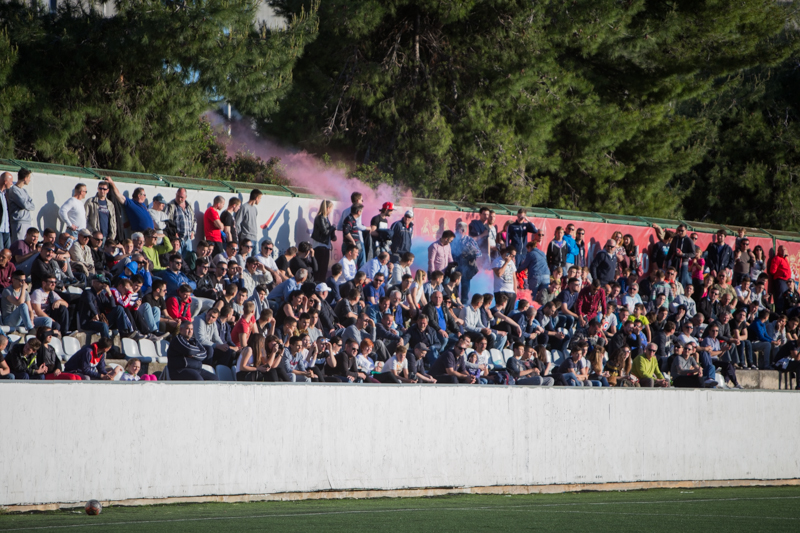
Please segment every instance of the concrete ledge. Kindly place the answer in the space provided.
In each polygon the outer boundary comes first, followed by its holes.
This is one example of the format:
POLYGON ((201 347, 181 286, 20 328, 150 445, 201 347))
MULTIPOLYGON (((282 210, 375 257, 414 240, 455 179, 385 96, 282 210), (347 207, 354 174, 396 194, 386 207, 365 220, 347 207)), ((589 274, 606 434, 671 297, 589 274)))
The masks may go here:
MULTIPOLYGON (((389 490, 357 490, 277 493, 273 494, 256 494, 161 498, 100 501, 103 506, 128 506, 159 505, 189 503, 246 503, 251 502, 356 499, 430 497, 459 494, 504 495, 550 494, 589 491, 628 491, 652 489, 681 488, 691 489, 708 488, 784 486, 800 486, 800 479, 779 479, 777 480, 726 480, 704 481, 662 481, 586 484, 573 484, 513 486, 447 487, 389 490)), ((9 512, 52 511, 66 509, 82 508, 86 502, 68 502, 37 505, 22 505, 0 506, 0 511, 9 512)))

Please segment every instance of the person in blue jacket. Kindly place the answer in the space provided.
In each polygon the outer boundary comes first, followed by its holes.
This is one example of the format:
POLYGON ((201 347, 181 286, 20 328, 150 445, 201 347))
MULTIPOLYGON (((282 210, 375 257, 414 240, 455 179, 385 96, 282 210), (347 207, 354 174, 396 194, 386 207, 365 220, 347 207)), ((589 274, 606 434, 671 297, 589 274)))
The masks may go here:
POLYGON ((531 241, 526 244, 527 252, 519 268, 520 271, 527 269, 527 284, 534 298, 542 288, 547 288, 550 282, 551 273, 547 263, 547 259, 546 255, 542 250, 538 248, 538 244, 541 239, 541 233, 535 233, 531 241))

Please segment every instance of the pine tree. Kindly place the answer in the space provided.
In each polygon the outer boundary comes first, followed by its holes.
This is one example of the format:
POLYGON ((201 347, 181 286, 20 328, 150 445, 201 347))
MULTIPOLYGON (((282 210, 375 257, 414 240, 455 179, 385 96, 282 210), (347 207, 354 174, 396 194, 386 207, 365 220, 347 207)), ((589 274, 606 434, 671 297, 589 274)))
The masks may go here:
POLYGON ((25 91, 20 87, 11 83, 10 78, 12 70, 17 61, 17 52, 10 42, 6 32, 0 30, 0 157, 6 158, 13 156, 14 148, 14 141, 11 117, 13 112, 22 102, 25 96, 25 91))
POLYGON ((279 100, 291 84, 291 68, 306 44, 316 36, 316 16, 313 9, 298 16, 285 31, 272 31, 254 24, 258 0, 199 0, 195 1, 117 0, 115 16, 106 17, 79 2, 62 7, 55 15, 44 14, 26 4, 0 3, 0 24, 20 53, 11 75, 33 96, 12 115, 16 158, 146 172, 197 174, 203 170, 199 160, 204 141, 199 116, 223 99, 258 119, 276 110, 279 100))
MULTIPOLYGON (((436 0, 339 0, 320 5, 320 38, 308 48, 295 69, 295 83, 279 115, 261 127, 311 150, 341 152, 357 163, 373 162, 420 195, 463 200, 545 205, 564 208, 660 216, 679 215, 687 190, 677 178, 700 163, 708 147, 701 139, 713 126, 706 117, 678 113, 684 103, 709 100, 719 89, 716 79, 752 66, 778 63, 792 53, 796 44, 783 36, 792 7, 784 3, 749 0, 733 3, 718 0, 657 2, 642 0, 546 1, 474 0, 443 2, 436 0)), ((302 0, 274 0, 282 13, 299 13, 302 0)))

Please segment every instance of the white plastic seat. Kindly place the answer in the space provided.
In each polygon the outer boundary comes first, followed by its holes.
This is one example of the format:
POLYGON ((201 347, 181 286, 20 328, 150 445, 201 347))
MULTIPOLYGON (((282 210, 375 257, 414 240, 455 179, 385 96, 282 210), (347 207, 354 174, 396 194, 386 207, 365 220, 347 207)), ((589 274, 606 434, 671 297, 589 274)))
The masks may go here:
MULTIPOLYGON (((108 368, 115 369, 121 366, 115 363, 108 363, 107 366, 108 368)), ((121 381, 121 379, 123 372, 120 372, 115 376, 114 381, 121 381)))
POLYGON ((493 348, 489 350, 490 352, 490 359, 491 363, 495 369, 505 369, 505 361, 502 352, 497 349, 493 348))
POLYGON ((232 381, 238 381, 236 376, 237 372, 237 369, 235 365, 233 366, 231 366, 230 369, 232 376, 232 381))
MULTIPOLYGON (((148 339, 139 339, 139 351, 142 362, 162 362, 158 354, 154 342, 148 339)), ((162 358, 165 360, 163 362, 166 362, 166 358, 162 358)))
POLYGON ((8 334, 12 331, 12 327, 3 325, 0 325, 0 331, 1 331, 6 334, 8 334))
POLYGON ((503 355, 503 363, 505 367, 505 362, 507 362, 510 357, 513 357, 513 350, 506 348, 504 348, 502 353, 503 355))
POLYGON ((232 373, 230 368, 223 365, 216 366, 216 373, 219 381, 236 381, 232 373))
POLYGON ((215 368, 209 365, 203 364, 202 367, 202 369, 212 373, 216 375, 216 373, 215 368))
POLYGON ((156 345, 156 349, 159 356, 160 357, 166 358, 169 346, 169 341, 165 339, 161 339, 156 345))
POLYGON ((21 337, 20 335, 16 334, 9 334, 8 337, 9 341, 9 345, 11 345, 15 344, 20 341, 21 337))
POLYGON ((139 346, 135 340, 128 338, 121 339, 122 343, 122 351, 126 359, 137 358, 141 357, 139 350, 139 346))
POLYGON ((25 340, 26 343, 31 340, 36 338, 36 336, 34 335, 26 335, 25 340))
POLYGON ((57 337, 51 337, 49 344, 55 351, 57 355, 62 361, 67 361, 68 357, 64 351, 61 339, 57 337))
POLYGON ((77 338, 68 336, 64 336, 62 339, 63 350, 65 354, 68 358, 75 354, 81 347, 80 342, 77 338))

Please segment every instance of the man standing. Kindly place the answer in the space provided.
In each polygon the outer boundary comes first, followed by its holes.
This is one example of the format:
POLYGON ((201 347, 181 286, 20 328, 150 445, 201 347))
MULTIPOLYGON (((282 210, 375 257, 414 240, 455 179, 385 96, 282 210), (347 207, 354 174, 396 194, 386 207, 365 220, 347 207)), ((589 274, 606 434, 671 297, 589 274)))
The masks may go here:
POLYGON ((547 262, 546 254, 538 247, 541 237, 541 233, 536 232, 533 236, 531 241, 526 244, 527 253, 520 265, 519 270, 522 271, 527 269, 527 274, 528 284, 533 296, 536 296, 540 290, 547 288, 550 282, 550 271, 547 262))
POLYGON ((31 225, 32 217, 36 208, 28 192, 23 188, 30 183, 32 178, 32 174, 28 169, 19 169, 17 182, 6 193, 6 200, 9 213, 11 240, 13 242, 21 240, 25 237, 27 230, 31 225))
POLYGON ((716 242, 709 244, 706 250, 705 266, 710 269, 710 276, 715 277, 726 269, 733 271, 735 266, 734 253, 730 246, 725 243, 725 230, 720 229, 716 234, 716 242))
POLYGON ((228 203, 228 206, 225 211, 221 213, 220 218, 223 225, 223 230, 226 235, 226 242, 239 244, 239 232, 238 232, 235 220, 236 215, 241 208, 242 201, 236 197, 231 197, 228 203))
POLYGON ((107 182, 101 181, 98 183, 96 196, 88 200, 85 205, 86 217, 87 222, 86 226, 92 233, 101 232, 105 239, 110 238, 115 239, 117 234, 117 223, 114 203, 108 200, 107 196, 110 188, 107 182))
POLYGON ((617 258, 612 253, 617 244, 610 238, 603 249, 597 253, 590 266, 590 271, 593 279, 599 280, 602 285, 609 284, 613 282, 615 278, 617 266, 617 258))
POLYGON ((444 272, 449 264, 453 262, 453 258, 451 250, 450 243, 455 239, 455 234, 449 230, 445 230, 439 240, 431 244, 428 249, 428 275, 435 271, 439 271, 444 272))
POLYGON ((224 206, 224 198, 221 196, 216 196, 213 201, 212 205, 208 207, 204 214, 204 226, 205 240, 213 245, 213 250, 212 255, 221 254, 224 250, 223 245, 222 232, 224 225, 220 218, 220 213, 224 206))
POLYGON ((163 231, 166 227, 166 222, 169 218, 165 210, 166 206, 163 195, 158 194, 153 197, 152 207, 148 210, 154 224, 155 229, 163 231))
POLYGON ((519 209, 517 215, 516 220, 509 225, 507 231, 507 245, 515 250, 518 257, 522 257, 522 255, 525 251, 529 233, 534 234, 538 232, 534 224, 529 221, 525 209, 519 209))
POLYGON ((402 219, 392 224, 391 229, 392 238, 391 245, 391 253, 400 257, 406 253, 410 253, 412 244, 412 240, 414 228, 413 218, 414 216, 413 211, 409 209, 405 213, 402 219))
POLYGON ((355 245, 358 249, 358 254, 356 260, 356 264, 360 267, 364 262, 366 257, 365 255, 364 244, 361 232, 361 226, 360 222, 363 209, 363 205, 359 204, 351 206, 348 216, 343 216, 342 227, 343 240, 342 247, 343 255, 349 245, 355 245))
POLYGON ((242 205, 236 214, 235 220, 237 228, 237 232, 241 240, 248 239, 257 244, 259 240, 258 229, 259 231, 258 221, 258 211, 257 207, 263 194, 259 189, 253 189, 250 194, 249 201, 242 205))
POLYGON ((517 282, 515 260, 516 252, 514 248, 509 246, 501 254, 492 264, 492 268, 494 275, 494 288, 495 300, 499 294, 505 294, 508 298, 505 308, 498 308, 504 315, 508 315, 513 311, 516 299, 517 282))
POLYGON ((110 192, 117 201, 117 202, 124 206, 130 227, 131 232, 143 232, 154 227, 153 220, 149 213, 147 206, 147 198, 143 187, 137 187, 132 193, 131 198, 127 198, 122 195, 115 182, 109 177, 104 177, 105 181, 110 185, 110 192))
POLYGON ((680 224, 676 229, 675 237, 672 241, 666 260, 673 264, 679 271, 680 282, 683 285, 691 284, 691 277, 688 269, 689 261, 695 256, 694 245, 690 237, 686 236, 686 225, 680 224))
POLYGON ((9 211, 6 194, 13 185, 13 175, 9 172, 5 172, 0 175, 0 249, 4 249, 9 248, 11 244, 10 221, 9 211))
POLYGON ((771 282, 771 292, 777 305, 777 312, 783 312, 783 295, 788 289, 788 285, 791 279, 792 274, 784 245, 779 245, 775 256, 770 259, 768 263, 768 272, 771 282))
POLYGON ((168 218, 176 224, 177 230, 177 234, 181 242, 181 251, 186 252, 193 250, 193 241, 195 237, 197 222, 193 208, 187 201, 187 192, 185 188, 179 188, 176 194, 175 199, 168 204, 166 210, 168 218))
POLYGON ((87 193, 87 186, 82 183, 78 183, 74 188, 72 197, 63 204, 59 210, 58 217, 65 226, 65 232, 69 233, 73 238, 76 238, 80 229, 85 229, 87 225, 86 209, 83 203, 87 193))
POLYGON ((379 214, 373 217, 370 222, 370 234, 372 238, 373 246, 373 255, 376 256, 380 253, 384 252, 389 253, 392 247, 392 237, 389 224, 389 219, 394 209, 393 202, 385 202, 382 206, 379 214))
POLYGON ((479 213, 479 218, 470 222, 469 225, 469 236, 475 239, 480 249, 487 259, 485 260, 489 261, 490 248, 488 244, 489 228, 489 221, 490 209, 486 207, 481 207, 479 213))
POLYGON ((455 260, 458 264, 457 271, 461 273, 461 292, 460 297, 462 302, 468 301, 471 284, 471 280, 478 274, 479 270, 477 263, 482 254, 479 246, 475 239, 469 235, 467 224, 463 221, 458 223, 457 228, 457 236, 451 244, 451 252, 455 260))

